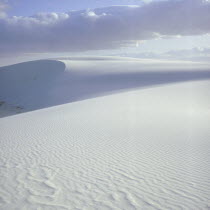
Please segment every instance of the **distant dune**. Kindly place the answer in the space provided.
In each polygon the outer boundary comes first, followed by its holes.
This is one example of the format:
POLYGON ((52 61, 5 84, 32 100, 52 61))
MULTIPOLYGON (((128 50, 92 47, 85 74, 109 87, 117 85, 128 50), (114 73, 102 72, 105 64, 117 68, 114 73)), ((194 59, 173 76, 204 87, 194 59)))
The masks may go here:
POLYGON ((208 67, 199 63, 171 61, 161 61, 142 59, 102 56, 91 57, 85 56, 83 57, 76 57, 60 58, 56 60, 40 60, 22 63, 4 67, 0 67, 0 101, 5 105, 0 107, 1 116, 10 115, 17 113, 35 110, 76 101, 132 90, 138 89, 142 89, 174 83, 180 82, 202 80, 210 79, 210 71, 208 67), (14 110, 18 107, 17 112, 14 110))
POLYGON ((0 131, 0 209, 6 210, 19 209, 42 210, 73 209, 184 209, 210 209, 210 184, 209 180, 210 162, 210 131, 209 127, 210 115, 210 70, 207 66, 190 62, 162 62, 125 58, 103 57, 78 58, 59 58, 59 60, 42 60, 17 64, 0 68, 0 108, 1 112, 0 131))

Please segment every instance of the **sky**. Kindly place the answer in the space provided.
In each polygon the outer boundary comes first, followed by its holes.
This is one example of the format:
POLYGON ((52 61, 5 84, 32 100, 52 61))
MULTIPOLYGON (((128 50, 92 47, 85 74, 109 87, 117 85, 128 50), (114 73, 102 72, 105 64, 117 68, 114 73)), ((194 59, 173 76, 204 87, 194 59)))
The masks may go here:
POLYGON ((150 55, 157 56, 169 54, 178 56, 179 51, 183 58, 183 51, 196 57, 196 52, 199 56, 208 54, 210 46, 210 1, 206 0, 102 0, 4 0, 0 0, 0 57, 24 54, 43 53, 71 53, 105 51, 109 54, 113 53, 140 56, 146 57, 150 55))
POLYGON ((40 12, 67 12, 73 10, 81 10, 89 8, 108 7, 106 6, 117 5, 141 5, 144 3, 152 1, 150 0, 98 0, 8 0, 3 1, 8 4, 11 8, 8 8, 8 12, 10 15, 23 16, 28 16, 33 15, 40 12))

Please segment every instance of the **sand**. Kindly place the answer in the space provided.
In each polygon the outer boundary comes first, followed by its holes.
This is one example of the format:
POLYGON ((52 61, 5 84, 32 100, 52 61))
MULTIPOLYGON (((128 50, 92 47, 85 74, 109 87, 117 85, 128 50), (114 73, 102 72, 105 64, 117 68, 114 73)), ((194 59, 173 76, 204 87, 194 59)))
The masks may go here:
POLYGON ((2 67, 0 73, 1 100, 13 107, 22 106, 21 114, 9 113, 0 119, 0 177, 0 209, 24 209, 130 209, 210 209, 210 131, 209 127, 210 115, 210 74, 207 65, 189 63, 174 63, 115 58, 92 59, 70 59, 29 62, 12 66, 2 67))

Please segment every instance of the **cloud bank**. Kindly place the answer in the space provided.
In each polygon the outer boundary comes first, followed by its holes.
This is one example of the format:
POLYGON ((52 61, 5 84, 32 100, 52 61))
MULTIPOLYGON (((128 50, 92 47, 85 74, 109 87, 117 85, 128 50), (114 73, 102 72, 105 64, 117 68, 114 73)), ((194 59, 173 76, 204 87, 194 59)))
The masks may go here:
POLYGON ((0 0, 0 18, 4 18, 8 15, 6 15, 6 10, 8 9, 8 5, 7 4, 4 0, 0 0))
POLYGON ((140 52, 126 53, 121 53, 120 56, 132 57, 137 58, 158 59, 159 61, 160 59, 165 60, 181 60, 192 61, 196 61, 203 62, 201 61, 210 62, 210 48, 200 48, 194 47, 196 48, 189 49, 177 50, 173 50, 162 53, 148 52, 138 53, 140 52))
POLYGON ((114 6, 103 8, 99 8, 92 10, 74 11, 67 13, 42 13, 29 17, 14 16, 12 17, 0 16, 0 53, 22 52, 26 53, 37 52, 79 51, 101 49, 116 48, 134 41, 153 39, 158 37, 194 35, 210 34, 210 2, 206 0, 169 0, 167 1, 156 1, 140 6, 114 6))

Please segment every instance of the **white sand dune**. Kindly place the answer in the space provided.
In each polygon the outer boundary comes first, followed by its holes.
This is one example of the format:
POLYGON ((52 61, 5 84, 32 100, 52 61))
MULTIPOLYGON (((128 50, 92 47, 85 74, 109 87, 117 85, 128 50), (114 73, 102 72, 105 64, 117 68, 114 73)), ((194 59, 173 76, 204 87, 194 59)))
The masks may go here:
POLYGON ((108 60, 80 59, 70 60, 66 59, 62 61, 39 61, 0 68, 1 100, 16 105, 23 106, 23 112, 32 110, 36 111, 0 118, 0 161, 0 208, 4 210, 25 209, 126 209, 210 209, 210 131, 209 127, 210 115, 210 74, 208 68, 193 64, 179 64, 153 63, 153 65, 137 60, 124 59, 108 60))
MULTIPOLYGON (((42 60, 22 63, 0 68, 0 101, 10 107, 14 107, 14 109, 9 109, 13 115, 17 106, 19 107, 18 112, 25 112, 67 103, 111 94, 131 90, 148 88, 155 86, 186 81, 204 80, 210 78, 209 66, 204 64, 189 62, 176 62, 134 59, 130 58, 114 57, 105 57, 100 56, 96 57, 82 57, 64 58, 60 61, 52 60, 42 60)), ((4 107, 0 107, 1 111, 4 107)), ((6 113, 4 108, 4 116, 6 113)))
POLYGON ((40 104, 46 107, 45 102, 48 101, 48 96, 49 98, 52 90, 53 90, 56 81, 59 77, 64 72, 65 68, 65 64, 59 61, 41 60, 38 61, 34 61, 17 64, 0 68, 0 100, 6 104, 9 104, 10 106, 15 105, 24 108, 25 111, 30 110, 37 109, 41 108, 40 104))

